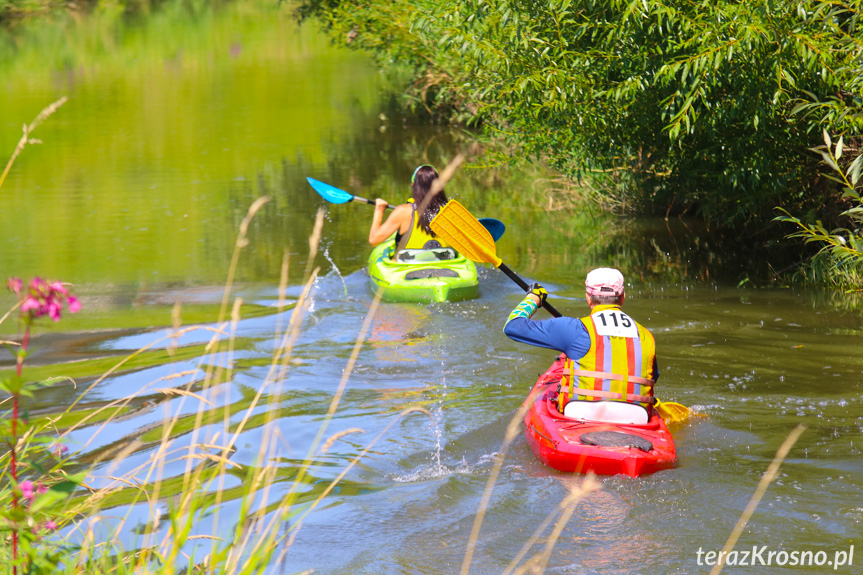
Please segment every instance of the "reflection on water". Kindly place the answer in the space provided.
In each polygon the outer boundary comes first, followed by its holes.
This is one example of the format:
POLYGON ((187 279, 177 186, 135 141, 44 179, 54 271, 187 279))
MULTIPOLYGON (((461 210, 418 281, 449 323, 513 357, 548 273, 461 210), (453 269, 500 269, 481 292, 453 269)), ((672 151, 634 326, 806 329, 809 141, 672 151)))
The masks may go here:
MULTIPOLYGON (((46 143, 26 149, 3 189, 1 268, 11 275, 39 274, 76 281, 85 311, 37 332, 27 374, 33 380, 63 373, 76 379, 42 390, 28 407, 34 417, 56 416, 79 397, 79 406, 56 423, 68 433, 79 465, 90 464, 137 439, 140 443, 113 473, 125 473, 149 461, 168 418, 179 414, 173 440, 178 450, 192 443, 199 400, 163 391, 187 386, 215 405, 227 405, 228 429, 236 429, 267 377, 274 350, 298 298, 314 214, 324 203, 304 182, 309 175, 369 197, 406 198, 410 174, 420 161, 443 165, 462 145, 456 133, 379 118, 375 73, 360 56, 338 51, 309 29, 298 30, 284 17, 243 19, 228 9, 190 27, 183 57, 166 62, 164 52, 138 59, 83 62, 62 77, 41 68, 4 68, 2 84, 27 87, 0 92, 4 148, 20 125, 61 91, 71 101, 37 133, 46 143), (172 307, 181 301, 182 324, 215 328, 238 224, 259 194, 272 197, 253 222, 232 295, 244 301, 231 352, 206 347, 214 332, 198 329, 172 342, 172 307), (277 288, 284 249, 289 251, 288 309, 279 309, 277 288), (208 370, 225 379, 206 391, 199 384, 208 370)), ((590 210, 544 212, 528 193, 538 172, 495 170, 463 169, 446 189, 479 216, 497 217, 508 226, 496 249, 508 266, 548 287, 557 308, 570 315, 585 314, 582 277, 594 265, 618 265, 630 281, 626 310, 655 332, 662 376, 656 389, 661 398, 693 406, 708 416, 674 429, 681 467, 643 479, 604 478, 603 489, 582 502, 555 547, 549 573, 696 573, 696 551, 720 549, 783 438, 798 423, 809 425, 739 544, 835 551, 859 540, 863 523, 863 415, 863 329, 858 315, 824 305, 821 294, 736 287, 741 280, 764 272, 757 255, 735 251, 690 223, 616 219, 590 210)), ((306 520, 289 554, 291 572, 449 574, 458 570, 485 485, 510 419, 534 381, 554 358, 553 352, 518 345, 502 335, 502 322, 520 298, 519 289, 497 270, 480 266, 480 298, 467 302, 426 306, 381 303, 329 433, 352 430, 315 461, 301 487, 299 509, 309 505, 356 455, 390 424, 394 427, 306 520), (399 417, 399 412, 421 406, 434 415, 399 417)), ((371 207, 328 204, 312 304, 279 387, 265 391, 235 445, 230 461, 253 469, 272 412, 280 435, 276 496, 288 492, 334 395, 372 301, 365 269, 371 207)), ((571 478, 540 465, 520 436, 508 452, 474 556, 472 573, 499 573, 568 490, 571 478)), ((143 504, 128 510, 131 487, 107 506, 118 516, 131 512, 124 545, 141 544, 137 532, 153 522, 143 504)), ((223 516, 237 515, 243 475, 232 469, 226 477, 223 516)), ((93 470, 94 485, 106 484, 110 463, 101 462, 93 470)), ((184 471, 184 463, 165 468, 169 488, 184 471)), ((202 427, 209 435, 221 430, 221 413, 202 427)), ((133 41, 117 58, 147 51, 133 41)), ((13 358, 3 351, 0 368, 10 371, 13 358)))

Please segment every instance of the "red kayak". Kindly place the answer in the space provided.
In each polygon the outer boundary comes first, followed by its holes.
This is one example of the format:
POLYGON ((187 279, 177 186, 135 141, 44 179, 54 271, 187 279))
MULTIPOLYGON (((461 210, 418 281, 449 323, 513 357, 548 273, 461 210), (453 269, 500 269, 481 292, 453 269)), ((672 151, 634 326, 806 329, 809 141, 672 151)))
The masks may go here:
POLYGON ((523 407, 528 407, 524 419, 524 425, 527 441, 537 458, 548 466, 561 471, 585 473, 591 471, 599 475, 625 474, 636 477, 675 467, 677 459, 674 441, 664 421, 653 411, 643 424, 601 422, 564 416, 557 409, 558 388, 565 362, 562 354, 537 381, 523 407))

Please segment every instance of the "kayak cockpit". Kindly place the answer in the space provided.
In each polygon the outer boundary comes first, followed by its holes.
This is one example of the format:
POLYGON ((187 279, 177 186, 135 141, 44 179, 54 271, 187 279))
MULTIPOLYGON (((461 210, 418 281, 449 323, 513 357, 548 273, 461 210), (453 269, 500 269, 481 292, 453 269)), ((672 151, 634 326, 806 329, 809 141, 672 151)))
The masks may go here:
POLYGON ((576 400, 569 400, 564 407, 563 416, 567 418, 618 424, 643 425, 649 423, 650 415, 646 408, 637 404, 606 400, 600 401, 576 400))

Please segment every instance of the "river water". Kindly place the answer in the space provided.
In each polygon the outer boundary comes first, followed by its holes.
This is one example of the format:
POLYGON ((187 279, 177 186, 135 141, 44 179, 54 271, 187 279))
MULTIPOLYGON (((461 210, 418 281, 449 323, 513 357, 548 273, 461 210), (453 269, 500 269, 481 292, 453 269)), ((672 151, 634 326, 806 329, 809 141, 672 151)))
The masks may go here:
MULTIPOLYGON (((326 205, 304 181, 307 175, 370 198, 403 199, 414 166, 429 161, 440 168, 470 145, 468 137, 402 117, 381 93, 386 83, 363 56, 334 47, 311 26, 296 28, 284 7, 252 2, 190 13, 162 12, 139 24, 92 17, 67 27, 20 27, 4 34, 0 66, 0 149, 12 152, 23 124, 61 95, 70 100, 36 130, 0 191, 0 268, 6 276, 43 276, 72 282, 85 308, 55 325, 39 324, 28 361, 30 379, 65 374, 75 378, 42 391, 26 406, 34 418, 61 414, 78 399, 74 413, 84 414, 133 395, 125 409, 104 425, 104 414, 70 432, 67 441, 79 466, 137 439, 142 443, 118 465, 128 472, 152 455, 166 416, 195 413, 194 399, 154 391, 188 381, 163 378, 216 366, 229 367, 228 384, 213 397, 229 405, 234 430, 265 380, 275 345, 303 289, 304 269, 320 267, 279 393, 268 391, 237 442, 232 462, 252 466, 267 433, 263 415, 276 408, 278 492, 287 492, 327 412, 374 301, 366 273, 368 205, 326 205), (239 224, 253 200, 271 198, 252 221, 228 301, 243 300, 232 353, 211 354, 200 331, 155 346, 100 380, 121 359, 169 334, 178 301, 183 325, 217 326, 239 224), (319 251, 310 263, 308 241, 318 208, 326 210, 319 251), (289 254, 287 309, 278 307, 283 254, 289 254)), ((837 573, 856 573, 863 562, 863 331, 859 315, 828 294, 756 285, 767 264, 693 222, 614 218, 583 202, 570 209, 541 168, 478 168, 479 160, 458 172, 446 191, 480 216, 497 217, 508 226, 497 253, 524 277, 544 283, 557 309, 569 315, 585 314, 582 279, 592 266, 615 265, 627 276, 626 311, 655 333, 661 370, 658 396, 690 406, 702 415, 674 428, 680 467, 643 478, 601 478, 601 489, 582 500, 557 541, 546 572, 587 574, 704 573, 706 552, 720 551, 782 441, 799 423, 807 426, 740 538, 737 549, 814 553, 833 560, 856 544, 855 566, 839 565, 837 573)), ((459 572, 484 491, 510 419, 555 353, 514 343, 502 334, 503 321, 520 299, 518 288, 496 269, 481 266, 478 300, 436 305, 379 304, 327 434, 362 429, 342 437, 314 461, 304 482, 304 497, 318 495, 381 431, 384 435, 303 523, 287 554, 288 572, 446 574, 459 572), (416 406, 432 415, 399 415, 416 406)), ((520 434, 507 450, 473 554, 471 574, 502 573, 578 479, 540 465, 520 434)), ((775 564, 727 567, 734 574, 800 571, 775 564)), ((172 438, 179 447, 194 441, 191 426, 181 422, 172 438)), ((94 486, 106 482, 110 463, 98 463, 91 472, 94 486)), ((131 548, 140 542, 136 528, 125 526, 120 539, 131 548)), ((15 335, 16 323, 10 319, 0 326, 4 339, 15 335)), ((141 526, 152 520, 142 506, 131 513, 141 526)), ((104 511, 107 521, 126 512, 120 504, 104 511)), ((4 351, 0 365, 7 374, 14 362, 4 351)), ((530 549, 535 554, 547 541, 547 529, 530 549)), ((222 505, 228 513, 239 504, 229 497, 222 505)))

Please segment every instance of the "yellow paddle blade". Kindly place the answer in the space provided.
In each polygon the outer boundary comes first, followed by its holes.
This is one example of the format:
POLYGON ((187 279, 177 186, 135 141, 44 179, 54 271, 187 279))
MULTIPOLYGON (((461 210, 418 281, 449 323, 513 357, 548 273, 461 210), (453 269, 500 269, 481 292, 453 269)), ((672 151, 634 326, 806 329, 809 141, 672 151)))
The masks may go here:
POLYGON ((687 420, 690 416, 694 415, 689 408, 681 404, 673 402, 662 402, 657 399, 654 407, 656 410, 666 423, 678 423, 687 420))
POLYGON ((473 262, 490 263, 498 268, 502 263, 501 258, 497 257, 494 240, 486 228, 463 206, 455 200, 449 200, 430 223, 432 231, 443 238, 455 249, 473 262))

